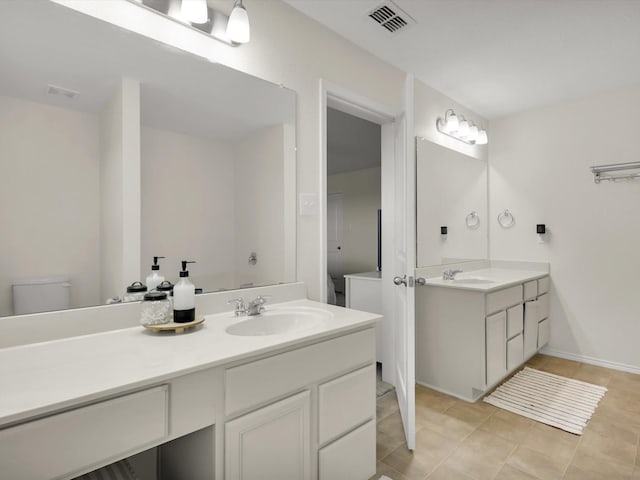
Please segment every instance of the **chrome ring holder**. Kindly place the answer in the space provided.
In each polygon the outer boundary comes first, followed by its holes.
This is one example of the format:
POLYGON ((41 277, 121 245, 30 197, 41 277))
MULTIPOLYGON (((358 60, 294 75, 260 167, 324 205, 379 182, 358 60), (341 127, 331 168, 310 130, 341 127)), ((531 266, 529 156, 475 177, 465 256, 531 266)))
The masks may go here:
POLYGON ((499 214, 498 215, 497 219, 500 226, 504 228, 508 228, 512 227, 515 223, 515 218, 511 212, 507 209, 504 210, 504 211, 499 214))
POLYGON ((474 230, 478 228, 480 224, 480 219, 479 215, 476 211, 472 211, 467 215, 465 220, 466 226, 470 229, 474 229, 474 230))

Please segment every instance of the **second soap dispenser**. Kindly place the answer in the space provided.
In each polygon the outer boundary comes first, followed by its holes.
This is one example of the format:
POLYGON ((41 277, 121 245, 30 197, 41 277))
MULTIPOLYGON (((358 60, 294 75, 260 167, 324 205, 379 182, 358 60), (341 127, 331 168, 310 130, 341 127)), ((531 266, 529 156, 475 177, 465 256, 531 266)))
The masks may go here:
POLYGON ((189 273, 187 270, 187 264, 196 262, 192 261, 186 261, 182 260, 182 271, 179 272, 180 279, 175 285, 173 289, 173 311, 174 322, 179 323, 186 323, 195 321, 195 287, 189 280, 189 273))
POLYGON ((160 268, 158 264, 158 259, 165 258, 161 256, 153 256, 153 264, 151 267, 152 272, 147 276, 146 280, 146 284, 149 291, 156 289, 158 285, 162 283, 166 279, 159 272, 160 268))

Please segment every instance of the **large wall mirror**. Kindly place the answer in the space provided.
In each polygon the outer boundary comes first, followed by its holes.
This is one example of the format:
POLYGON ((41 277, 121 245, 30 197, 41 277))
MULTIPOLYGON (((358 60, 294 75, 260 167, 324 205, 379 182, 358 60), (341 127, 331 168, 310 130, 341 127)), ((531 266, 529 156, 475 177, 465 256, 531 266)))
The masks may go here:
POLYGON ((0 159, 2 166, 0 185, 0 317, 23 313, 14 309, 14 286, 53 279, 67 282, 69 293, 68 308, 102 305, 112 297, 121 297, 127 285, 149 274, 153 256, 163 256, 161 271, 168 280, 177 281, 180 259, 197 261, 190 268, 192 281, 205 292, 295 281, 295 92, 164 45, 48 1, 0 2, 0 159))
POLYGON ((416 146, 417 158, 416 174, 417 178, 417 266, 422 267, 484 259, 488 258, 487 179, 487 161, 476 159, 418 137, 416 146))

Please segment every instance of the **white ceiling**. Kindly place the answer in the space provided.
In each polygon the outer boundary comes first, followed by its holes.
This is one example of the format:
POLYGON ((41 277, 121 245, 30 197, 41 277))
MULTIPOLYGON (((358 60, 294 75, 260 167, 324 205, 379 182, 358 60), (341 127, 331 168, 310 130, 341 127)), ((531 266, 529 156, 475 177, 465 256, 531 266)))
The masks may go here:
POLYGON ((369 12, 381 4, 383 0, 285 0, 290 5, 391 64, 414 75, 425 83, 483 116, 490 119, 554 103, 640 83, 640 0, 394 0, 396 4, 417 22, 392 36, 367 16, 369 12))
POLYGON ((122 77, 134 78, 141 82, 141 112, 143 125, 188 134, 234 142, 253 131, 272 125, 295 122, 295 92, 195 56, 50 2, 41 0, 19 1, 0 1, 0 94, 92 113, 99 113, 113 94, 122 77), (77 91, 79 95, 73 99, 46 94, 48 84, 77 91))
POLYGON ((381 166, 381 126, 372 122, 354 116, 332 108, 327 108, 327 172, 330 175, 381 166))

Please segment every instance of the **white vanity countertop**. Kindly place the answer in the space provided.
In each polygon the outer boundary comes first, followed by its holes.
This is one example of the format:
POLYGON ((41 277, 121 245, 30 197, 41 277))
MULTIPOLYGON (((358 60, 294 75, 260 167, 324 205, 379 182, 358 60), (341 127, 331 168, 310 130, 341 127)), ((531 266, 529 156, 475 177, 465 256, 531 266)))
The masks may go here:
POLYGON ((502 268, 488 268, 484 269, 465 271, 457 274, 454 280, 443 280, 441 276, 425 279, 425 285, 430 286, 444 287, 482 292, 486 293, 518 284, 548 276, 548 272, 531 270, 526 270, 502 268))
POLYGON ((153 333, 140 326, 47 342, 0 349, 0 427, 104 397, 162 381, 184 374, 225 364, 242 359, 374 324, 381 316, 374 314, 346 309, 308 300, 296 300, 267 306, 267 311, 297 308, 328 311, 329 318, 306 330, 282 334, 257 336, 238 336, 226 334, 225 328, 235 323, 260 317, 235 317, 232 312, 205 316, 206 322, 201 326, 181 334, 153 333))

